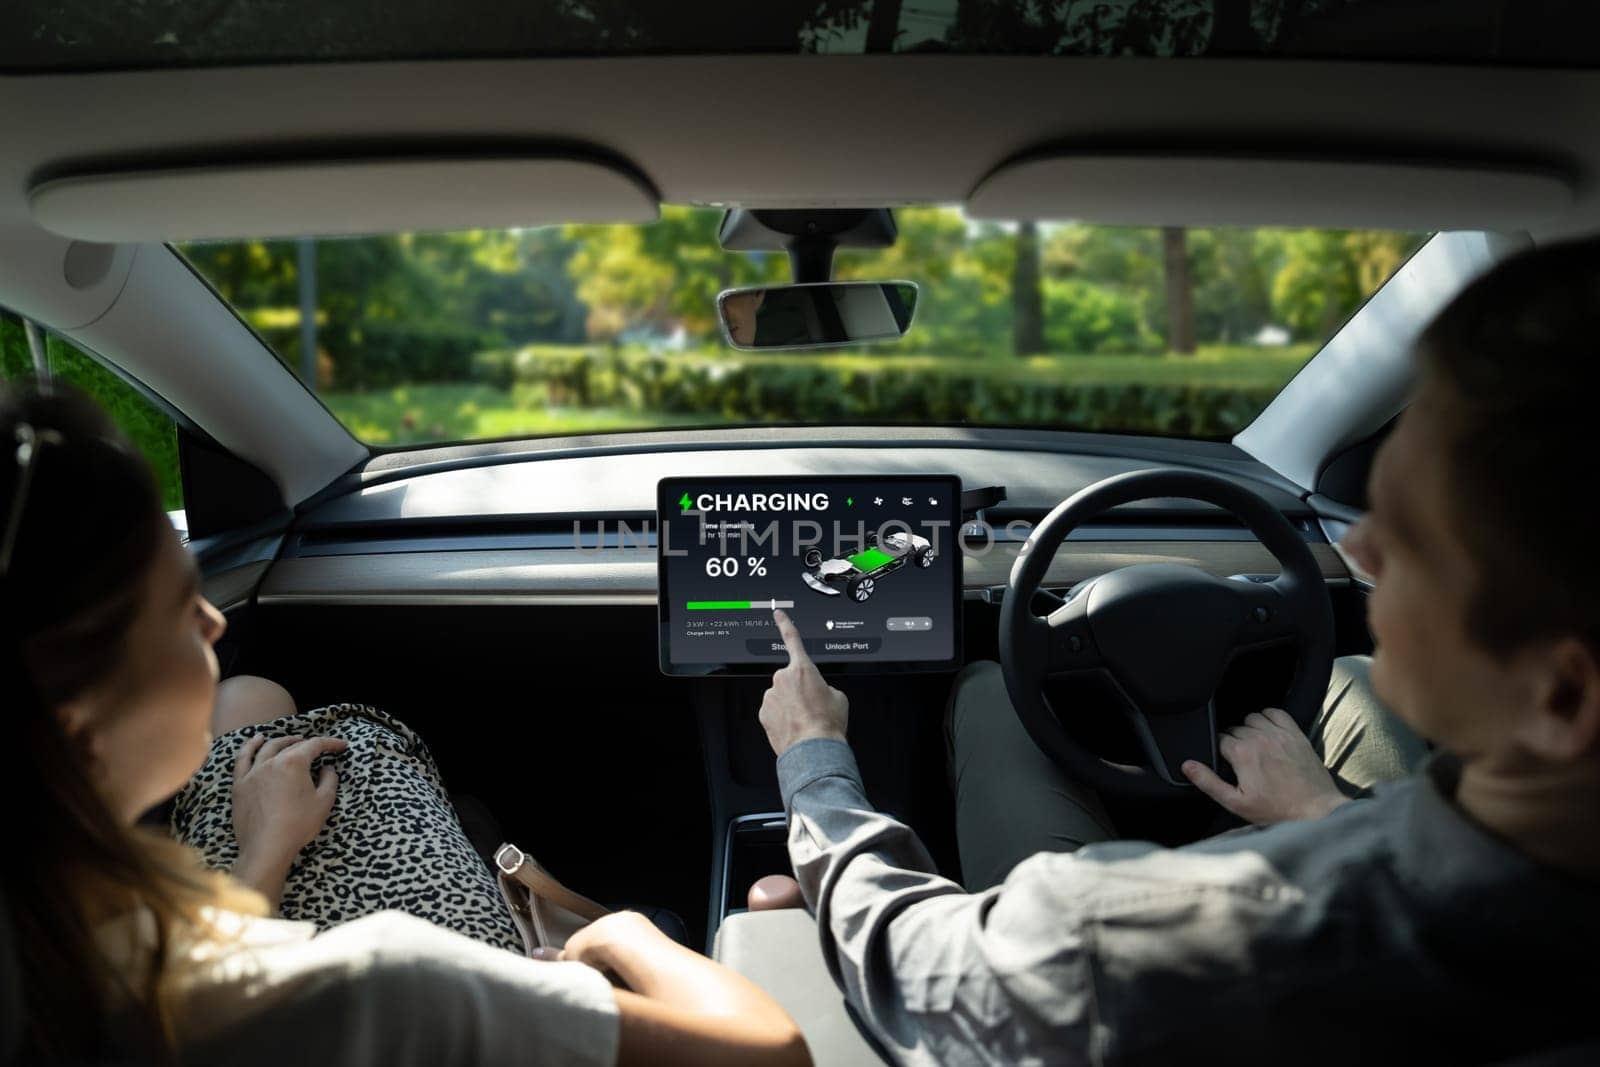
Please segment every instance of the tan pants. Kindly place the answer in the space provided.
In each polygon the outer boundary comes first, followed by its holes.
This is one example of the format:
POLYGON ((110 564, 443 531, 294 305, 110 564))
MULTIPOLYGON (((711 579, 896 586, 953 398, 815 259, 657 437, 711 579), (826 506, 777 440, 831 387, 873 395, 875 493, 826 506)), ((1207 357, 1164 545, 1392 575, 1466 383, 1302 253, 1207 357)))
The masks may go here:
MULTIPOLYGON (((1100 797, 1089 787, 1070 778, 1034 745, 1011 706, 999 664, 986 661, 969 665, 956 679, 947 723, 959 849, 966 888, 974 892, 999 883, 1019 861, 1041 851, 1072 851, 1084 845, 1119 837, 1100 797)), ((1345 794, 1358 797, 1379 782, 1404 777, 1425 755, 1427 745, 1377 700, 1368 681, 1370 658, 1363 656, 1336 659, 1323 705, 1307 736, 1345 794)))

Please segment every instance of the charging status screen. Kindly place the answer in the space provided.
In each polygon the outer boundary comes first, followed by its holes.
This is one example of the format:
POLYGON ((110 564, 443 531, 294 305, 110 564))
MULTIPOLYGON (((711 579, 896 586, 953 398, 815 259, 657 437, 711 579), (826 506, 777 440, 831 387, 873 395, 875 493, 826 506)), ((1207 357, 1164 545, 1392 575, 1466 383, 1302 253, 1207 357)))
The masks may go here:
POLYGON ((662 669, 668 673, 700 674, 723 670, 750 672, 784 665, 788 658, 772 612, 781 608, 794 622, 813 661, 863 671, 952 667, 959 656, 960 550, 960 483, 951 476, 887 476, 664 479, 658 484, 657 533, 662 669))

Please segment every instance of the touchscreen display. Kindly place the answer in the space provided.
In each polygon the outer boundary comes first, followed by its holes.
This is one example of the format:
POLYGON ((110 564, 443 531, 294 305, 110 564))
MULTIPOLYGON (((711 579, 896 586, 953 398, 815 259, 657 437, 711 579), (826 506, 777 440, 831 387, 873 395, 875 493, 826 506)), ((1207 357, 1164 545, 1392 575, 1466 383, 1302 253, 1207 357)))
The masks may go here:
POLYGON ((781 607, 796 624, 813 661, 836 670, 868 672, 950 668, 960 659, 960 483, 952 476, 670 478, 658 483, 658 585, 662 670, 670 674, 769 671, 788 662, 772 611, 781 607))

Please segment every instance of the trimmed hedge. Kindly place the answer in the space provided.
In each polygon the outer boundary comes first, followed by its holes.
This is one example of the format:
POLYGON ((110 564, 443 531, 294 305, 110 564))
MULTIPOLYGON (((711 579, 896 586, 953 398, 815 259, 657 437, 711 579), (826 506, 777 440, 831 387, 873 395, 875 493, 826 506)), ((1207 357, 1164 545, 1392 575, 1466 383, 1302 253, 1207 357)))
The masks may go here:
POLYGON ((1294 356, 1274 356, 1264 371, 1256 366, 1230 380, 1184 380, 1151 358, 1133 357, 1155 380, 1139 380, 1125 371, 1100 377, 1067 371, 1093 365, 1103 357, 1025 360, 955 360, 936 357, 740 356, 636 353, 595 348, 532 348, 478 354, 473 363, 475 378, 510 391, 518 407, 603 407, 675 415, 715 417, 717 421, 949 423, 1029 425, 1212 437, 1234 434, 1268 403, 1295 368, 1294 356))
MULTIPOLYGON (((461 382, 472 377, 473 357, 488 345, 504 343, 504 337, 450 324, 418 324, 383 321, 370 321, 350 326, 330 326, 319 329, 317 346, 326 359, 319 387, 346 390, 387 388, 422 382, 461 382)), ((257 327, 257 331, 288 367, 298 375, 301 371, 299 327, 257 327)))
POLYGON ((473 358, 487 343, 495 343, 477 330, 442 324, 415 325, 384 322, 368 322, 351 330, 348 347, 330 351, 333 367, 333 387, 338 388, 382 388, 416 382, 464 381, 470 377, 473 358))

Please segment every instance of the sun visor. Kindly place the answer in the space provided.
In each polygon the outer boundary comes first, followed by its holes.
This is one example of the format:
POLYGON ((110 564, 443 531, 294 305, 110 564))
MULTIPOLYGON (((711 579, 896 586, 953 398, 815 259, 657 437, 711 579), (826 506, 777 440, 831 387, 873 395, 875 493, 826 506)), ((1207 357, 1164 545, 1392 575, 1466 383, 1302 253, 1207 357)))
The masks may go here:
POLYGON ((1574 189, 1566 178, 1554 172, 1486 166, 1292 158, 1234 158, 1148 154, 1114 155, 1038 156, 1003 165, 980 182, 965 204, 968 217, 982 219, 1064 219, 1133 225, 1330 227, 1405 230, 1524 230, 1555 217, 1573 205, 1574 189))
POLYGON ((39 226, 68 237, 105 243, 346 235, 522 227, 561 223, 644 223, 659 217, 659 196, 645 178, 618 162, 572 158, 406 158, 210 165, 168 169, 94 173, 53 179, 31 190, 31 211, 39 226))

